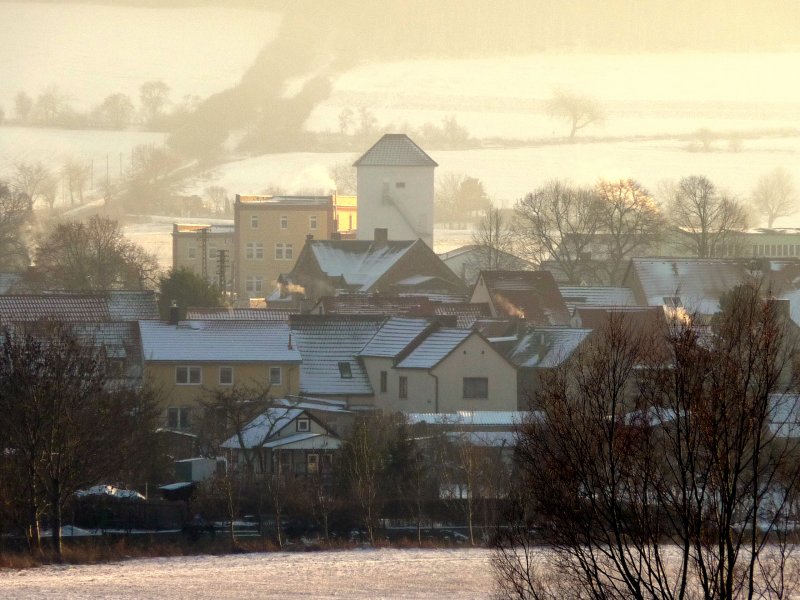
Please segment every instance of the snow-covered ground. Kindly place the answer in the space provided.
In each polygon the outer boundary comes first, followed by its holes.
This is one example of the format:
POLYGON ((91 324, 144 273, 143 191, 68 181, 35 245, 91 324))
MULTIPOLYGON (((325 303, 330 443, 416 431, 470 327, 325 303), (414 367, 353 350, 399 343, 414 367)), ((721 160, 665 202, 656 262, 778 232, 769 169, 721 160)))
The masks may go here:
POLYGON ((206 556, 135 560, 101 565, 51 566, 21 571, 0 571, 0 596, 9 599, 90 598, 94 600, 108 598, 183 599, 262 599, 313 598, 318 600, 345 598, 354 600, 403 599, 436 599, 483 600, 489 597, 493 588, 489 551, 481 549, 455 549, 451 550, 361 550, 334 552, 253 554, 232 556, 206 556))

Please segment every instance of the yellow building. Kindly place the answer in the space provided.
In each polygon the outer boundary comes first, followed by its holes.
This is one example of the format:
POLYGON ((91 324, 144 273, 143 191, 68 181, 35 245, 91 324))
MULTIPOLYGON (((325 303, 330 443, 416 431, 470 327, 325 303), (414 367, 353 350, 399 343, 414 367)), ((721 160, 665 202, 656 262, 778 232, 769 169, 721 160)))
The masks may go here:
POLYGON ((241 389, 278 398, 299 393, 301 354, 292 342, 290 329, 285 322, 221 320, 166 322, 152 320, 139 322, 144 364, 144 379, 161 395, 163 427, 174 430, 197 431, 202 413, 202 400, 208 400, 215 391, 241 389))
POLYGON ((266 297, 273 291, 279 274, 290 271, 308 236, 319 239, 329 239, 336 231, 334 196, 285 196, 237 195, 234 206, 234 257, 237 267, 234 285, 240 301, 250 298, 266 297))

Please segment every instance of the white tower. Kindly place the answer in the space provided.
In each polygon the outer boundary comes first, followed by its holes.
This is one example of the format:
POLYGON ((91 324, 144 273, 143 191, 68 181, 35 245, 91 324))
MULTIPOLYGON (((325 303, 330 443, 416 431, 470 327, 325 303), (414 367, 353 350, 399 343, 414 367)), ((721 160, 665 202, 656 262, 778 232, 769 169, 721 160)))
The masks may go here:
POLYGON ((357 169, 358 219, 358 239, 372 240, 375 228, 387 228, 390 240, 412 240, 420 238, 429 246, 433 248, 434 171, 438 164, 405 134, 386 134, 353 164, 357 169))

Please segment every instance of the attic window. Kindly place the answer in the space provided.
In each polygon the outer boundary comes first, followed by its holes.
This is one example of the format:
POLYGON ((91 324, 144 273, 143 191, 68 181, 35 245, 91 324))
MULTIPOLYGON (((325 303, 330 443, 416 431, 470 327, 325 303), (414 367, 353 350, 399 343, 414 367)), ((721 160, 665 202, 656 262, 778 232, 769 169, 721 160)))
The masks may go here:
POLYGON ((296 430, 299 432, 310 432, 310 418, 299 418, 296 422, 296 430))
POLYGON ((348 379, 352 378, 352 374, 351 367, 350 363, 346 361, 341 361, 343 362, 338 362, 338 366, 340 374, 340 377, 344 379, 348 379))
POLYGON ((398 189, 404 189, 405 187, 405 182, 396 182, 394 186, 398 189))

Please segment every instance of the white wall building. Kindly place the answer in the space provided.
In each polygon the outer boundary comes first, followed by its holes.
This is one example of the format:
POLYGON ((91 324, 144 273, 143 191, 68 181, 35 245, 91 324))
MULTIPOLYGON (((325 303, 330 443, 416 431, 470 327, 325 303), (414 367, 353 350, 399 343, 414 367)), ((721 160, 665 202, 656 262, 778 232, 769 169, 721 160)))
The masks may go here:
POLYGON ((386 134, 353 164, 357 170, 358 218, 358 239, 371 239, 375 228, 387 228, 390 240, 414 240, 420 237, 429 247, 433 247, 434 173, 437 163, 405 134, 386 134))

